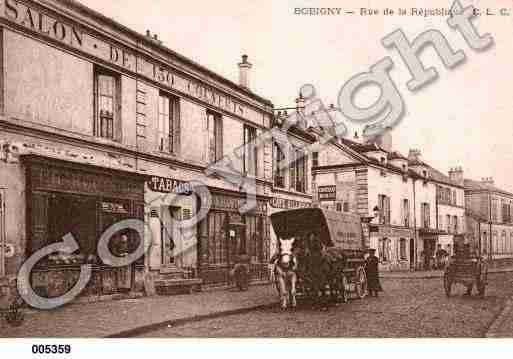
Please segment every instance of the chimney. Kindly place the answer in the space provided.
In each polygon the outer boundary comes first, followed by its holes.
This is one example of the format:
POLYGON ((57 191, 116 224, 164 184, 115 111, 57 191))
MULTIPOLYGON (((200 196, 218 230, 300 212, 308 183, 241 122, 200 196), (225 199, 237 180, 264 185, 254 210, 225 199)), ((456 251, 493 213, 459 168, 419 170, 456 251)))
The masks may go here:
POLYGON ((242 62, 238 64, 239 68, 239 85, 249 90, 250 80, 249 82, 250 69, 252 68, 252 64, 251 64, 247 61, 248 57, 247 55, 242 55, 242 62))
POLYGON ((492 186, 494 185, 494 181, 492 177, 484 177, 486 178, 482 178, 481 182, 486 185, 490 185, 492 186))
POLYGON ((158 35, 157 34, 153 34, 153 37, 152 35, 150 31, 151 30, 146 30, 146 36, 148 39, 149 40, 159 45, 162 45, 163 42, 162 41, 158 39, 158 35))
POLYGON ((420 150, 416 149, 410 149, 409 152, 408 156, 408 160, 409 162, 418 161, 422 161, 421 152, 420 150))
POLYGON ((457 167, 451 168, 449 171, 449 176, 452 181, 462 186, 464 184, 464 180, 463 171, 462 167, 458 166, 457 167))
POLYGON ((384 128, 381 127, 381 124, 376 126, 370 125, 366 125, 363 130, 363 139, 365 143, 372 143, 376 144, 386 151, 388 152, 392 152, 392 140, 391 127, 388 126, 384 128))
POLYGON ((298 113, 304 113, 305 105, 305 100, 301 92, 299 93, 299 97, 295 100, 296 104, 296 108, 298 113))

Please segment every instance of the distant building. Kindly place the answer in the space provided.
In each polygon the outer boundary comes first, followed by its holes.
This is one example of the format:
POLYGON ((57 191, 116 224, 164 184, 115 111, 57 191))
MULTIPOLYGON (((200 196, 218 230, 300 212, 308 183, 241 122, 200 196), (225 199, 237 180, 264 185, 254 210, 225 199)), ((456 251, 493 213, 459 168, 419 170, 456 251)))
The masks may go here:
POLYGON ((480 181, 464 179, 465 191, 465 197, 467 212, 467 223, 471 240, 475 251, 481 250, 481 254, 498 262, 513 260, 513 218, 512 214, 513 206, 513 193, 501 189, 496 186, 492 178, 484 178, 480 181))
POLYGON ((373 217, 369 229, 368 245, 376 249, 383 270, 402 270, 431 268, 434 264, 434 257, 439 244, 451 253, 453 233, 464 233, 464 190, 462 185, 449 176, 443 174, 423 161, 419 150, 413 149, 405 156, 392 149, 392 134, 388 128, 381 135, 370 138, 364 137, 351 140, 345 139, 341 140, 342 152, 325 162, 319 160, 319 166, 312 168, 318 190, 325 188, 334 188, 333 195, 327 200, 319 197, 320 204, 336 210, 358 213, 361 217, 373 217), (450 191, 450 199, 446 197, 450 191))

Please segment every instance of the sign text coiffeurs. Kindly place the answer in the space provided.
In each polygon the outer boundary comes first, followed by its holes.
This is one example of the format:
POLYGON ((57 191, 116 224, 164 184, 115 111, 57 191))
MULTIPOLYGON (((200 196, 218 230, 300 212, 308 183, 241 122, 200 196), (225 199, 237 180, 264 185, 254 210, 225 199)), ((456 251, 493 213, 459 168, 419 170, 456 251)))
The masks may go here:
POLYGON ((58 41, 96 57, 122 67, 163 85, 189 95, 224 110, 239 116, 248 117, 253 110, 244 106, 232 98, 196 81, 187 79, 174 73, 169 67, 125 49, 115 46, 86 33, 79 27, 57 19, 16 0, 0 0, 0 17, 8 20, 54 40, 58 41))

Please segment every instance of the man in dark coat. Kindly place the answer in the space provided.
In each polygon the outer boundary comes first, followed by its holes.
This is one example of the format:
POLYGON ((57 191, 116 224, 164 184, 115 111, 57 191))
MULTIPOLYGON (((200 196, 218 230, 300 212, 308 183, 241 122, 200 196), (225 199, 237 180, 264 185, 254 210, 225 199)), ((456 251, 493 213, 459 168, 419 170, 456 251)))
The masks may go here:
POLYGON ((369 294, 376 297, 378 296, 378 292, 383 290, 382 289, 379 279, 379 271, 378 267, 379 261, 378 257, 375 256, 375 249, 370 249, 368 258, 366 260, 365 268, 367 279, 369 294))

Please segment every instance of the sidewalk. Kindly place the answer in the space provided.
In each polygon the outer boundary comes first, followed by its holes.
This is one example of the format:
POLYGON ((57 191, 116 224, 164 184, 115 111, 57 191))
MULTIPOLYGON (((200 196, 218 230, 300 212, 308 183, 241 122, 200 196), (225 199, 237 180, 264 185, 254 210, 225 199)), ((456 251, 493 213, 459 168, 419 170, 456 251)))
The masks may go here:
POLYGON ((186 295, 145 297, 138 299, 130 299, 84 304, 73 304, 51 311, 45 311, 27 310, 24 323, 21 327, 10 327, 4 319, 0 319, 0 338, 17 337, 99 337, 114 336, 124 332, 143 327, 161 324, 171 321, 192 320, 207 316, 213 316, 246 310, 256 307, 270 305, 277 302, 277 294, 275 288, 270 285, 254 285, 248 291, 242 292, 232 289, 197 293, 186 295))
MULTIPOLYGON (((380 272, 380 278, 391 279, 419 279, 442 278, 445 271, 441 270, 432 270, 430 271, 395 271, 391 272, 383 271, 380 272)), ((490 268, 487 273, 496 273, 513 272, 513 267, 506 267, 502 268, 490 268)))

